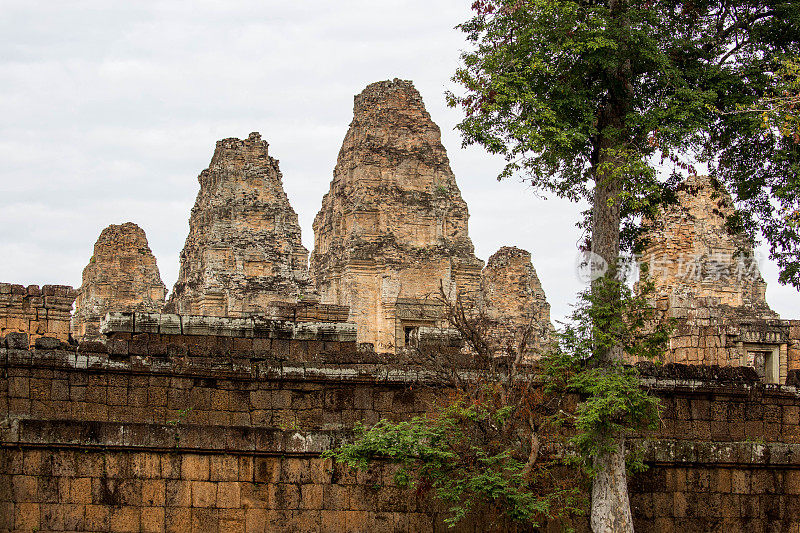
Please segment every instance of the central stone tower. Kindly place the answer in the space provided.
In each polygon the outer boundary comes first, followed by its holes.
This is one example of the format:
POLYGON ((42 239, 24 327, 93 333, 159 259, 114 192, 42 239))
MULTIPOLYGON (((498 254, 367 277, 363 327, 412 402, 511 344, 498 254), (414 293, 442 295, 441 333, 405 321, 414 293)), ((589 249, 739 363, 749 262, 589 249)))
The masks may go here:
POLYGON ((413 339, 417 327, 438 326, 435 301, 442 287, 447 295, 470 295, 479 289, 482 261, 475 257, 473 245, 468 234, 468 208, 461 196, 436 124, 431 119, 418 92, 410 81, 396 80, 372 83, 354 100, 354 116, 339 153, 330 188, 314 221, 315 245, 311 260, 311 270, 322 302, 350 306, 350 320, 358 324, 358 342, 371 342, 379 352, 393 352, 413 339))
POLYGON ((307 264, 308 252, 302 244, 298 219, 283 188, 278 161, 269 155, 267 142, 257 133, 251 133, 247 139, 228 138, 218 141, 211 163, 199 176, 200 189, 189 220, 190 231, 180 257, 179 276, 166 308, 168 312, 183 314, 237 317, 264 313, 269 306, 277 302, 295 303, 312 290, 307 264))

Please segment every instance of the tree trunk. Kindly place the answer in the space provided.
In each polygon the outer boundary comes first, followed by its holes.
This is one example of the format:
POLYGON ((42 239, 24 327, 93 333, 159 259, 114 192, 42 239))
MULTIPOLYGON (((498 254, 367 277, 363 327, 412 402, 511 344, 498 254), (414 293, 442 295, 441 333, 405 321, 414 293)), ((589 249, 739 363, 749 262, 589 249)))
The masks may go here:
MULTIPOLYGON (((594 281, 595 286, 602 284, 605 278, 616 277, 620 243, 620 232, 621 220, 619 195, 622 191, 622 179, 618 174, 620 163, 613 154, 609 154, 608 149, 612 143, 600 141, 596 165, 596 175, 592 216, 592 252, 602 258, 608 266, 603 276, 594 281)), ((633 533, 633 523, 627 489, 624 435, 610 435, 613 443, 612 451, 594 457, 595 476, 593 480, 590 519, 593 533, 633 533)), ((595 355, 599 366, 614 364, 622 359, 621 346, 612 346, 597 351, 595 355)), ((603 294, 607 300, 606 304, 615 305, 614 299, 619 300, 620 295, 615 291, 604 290, 603 294)))
POLYGON ((591 498, 592 502, 590 519, 592 531, 596 533, 609 533, 630 532, 634 531, 627 488, 626 469, 624 454, 624 437, 620 436, 616 441, 612 452, 594 458, 595 476, 593 481, 591 498))

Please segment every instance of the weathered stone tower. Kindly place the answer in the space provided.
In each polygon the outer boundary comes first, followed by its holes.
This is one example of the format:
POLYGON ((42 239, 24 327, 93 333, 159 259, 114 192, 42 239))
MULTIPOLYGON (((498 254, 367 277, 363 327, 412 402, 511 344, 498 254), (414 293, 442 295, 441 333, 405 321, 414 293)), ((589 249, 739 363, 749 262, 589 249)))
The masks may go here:
POLYGON ((752 245, 744 235, 731 233, 726 226, 726 218, 734 212, 733 200, 726 190, 707 176, 689 176, 679 187, 677 203, 664 208, 657 219, 649 221, 642 260, 647 266, 657 293, 664 295, 689 295, 700 298, 716 298, 720 304, 732 307, 745 307, 753 314, 770 318, 778 316, 768 307, 765 298, 766 285, 759 271, 752 245))
POLYGON ((379 352, 392 352, 404 346, 417 327, 437 325, 428 307, 443 286, 446 293, 472 293, 478 289, 482 262, 476 258, 468 232, 468 211, 457 185, 441 140, 440 131, 426 110, 420 95, 411 82, 397 79, 371 84, 355 98, 353 119, 340 150, 329 192, 324 196, 321 209, 314 220, 315 246, 310 266, 323 302, 350 306, 352 319, 358 326, 358 341, 373 343, 379 352))
POLYGON ((554 329, 550 320, 550 306, 532 263, 530 252, 514 247, 503 247, 490 257, 481 277, 481 299, 486 317, 491 321, 489 333, 490 348, 495 355, 503 356, 520 354, 524 360, 529 361, 540 357, 554 339, 554 329))
POLYGON ((136 311, 160 311, 165 302, 166 288, 161 279, 155 258, 150 250, 144 230, 134 223, 129 222, 119 225, 110 225, 103 230, 95 244, 93 254, 82 273, 82 284, 78 292, 71 324, 72 335, 78 339, 90 339, 100 336, 100 321, 107 312, 136 311))
POLYGON ((796 359, 788 353, 797 349, 789 340, 788 324, 769 308, 765 298, 766 284, 760 274, 752 243, 742 234, 731 233, 726 226, 726 218, 733 213, 734 207, 730 194, 715 181, 705 176, 690 176, 679 187, 677 203, 666 207, 654 220, 648 221, 642 263, 647 264, 647 277, 653 281, 658 306, 670 317, 677 320, 666 357, 668 362, 729 366, 751 366, 764 381, 772 383, 783 382, 791 369, 787 361, 796 359))
POLYGON ((183 314, 218 316, 243 316, 262 313, 273 302, 295 303, 312 288, 308 274, 308 252, 301 242, 301 232, 297 217, 283 188, 278 161, 268 155, 268 143, 252 132, 246 140, 231 138, 218 141, 210 166, 199 175, 200 190, 190 216, 190 231, 180 258, 179 276, 169 300, 167 311, 183 314))

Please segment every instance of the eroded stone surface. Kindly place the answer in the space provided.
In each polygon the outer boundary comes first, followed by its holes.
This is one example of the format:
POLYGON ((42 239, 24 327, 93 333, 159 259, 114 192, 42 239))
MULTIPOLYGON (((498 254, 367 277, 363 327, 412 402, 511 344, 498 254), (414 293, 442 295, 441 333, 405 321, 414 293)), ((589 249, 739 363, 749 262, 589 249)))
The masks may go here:
POLYGON ((65 343, 70 339, 70 314, 77 292, 71 286, 55 285, 30 285, 26 287, 18 284, 0 283, 0 336, 6 336, 10 334, 20 334, 13 343, 13 348, 18 345, 33 346, 39 337, 53 337, 65 343))
POLYGON ((100 321, 107 312, 138 311, 159 311, 164 304, 166 289, 161 279, 155 258, 150 250, 144 230, 134 223, 129 222, 119 225, 111 225, 104 229, 95 244, 93 254, 83 271, 82 284, 78 292, 72 323, 72 335, 79 339, 89 339, 100 336, 100 321))
POLYGON ((392 352, 403 346, 412 328, 435 325, 435 319, 418 310, 437 297, 441 285, 447 293, 472 293, 477 290, 482 262, 476 258, 468 232, 468 211, 457 185, 441 140, 440 131, 426 110, 420 95, 411 82, 397 79, 371 84, 355 98, 353 119, 341 147, 330 188, 314 221, 315 246, 310 263, 322 302, 351 306, 350 319, 358 325, 358 341, 373 343, 379 352, 392 352))
POLYGON ((755 314, 776 317, 765 301, 766 286, 754 257, 752 245, 744 235, 730 233, 726 227, 726 219, 734 210, 730 194, 716 182, 705 176, 689 176, 680 187, 677 203, 666 208, 657 219, 650 221, 642 261, 647 264, 657 293, 661 295, 688 295, 705 298, 718 298, 720 304, 736 307, 748 307, 755 314))
POLYGON ((200 189, 190 217, 190 231, 180 258, 180 272, 166 311, 182 314, 216 316, 242 316, 261 313, 273 302, 296 302, 311 290, 307 264, 308 252, 301 242, 301 232, 297 217, 283 188, 278 161, 268 155, 268 143, 252 132, 246 140, 231 138, 218 141, 210 166, 199 175, 200 189))
POLYGON ((679 188, 677 204, 667 206, 655 220, 649 221, 642 260, 647 266, 647 274, 654 284, 656 302, 664 316, 674 320, 674 326, 664 360, 677 363, 752 367, 765 382, 783 382, 794 365, 787 349, 786 327, 769 307, 765 298, 766 284, 761 276, 752 246, 745 235, 731 233, 726 226, 726 218, 733 213, 734 207, 730 194, 715 181, 705 176, 689 176, 679 188))
POLYGON ((490 348, 494 354, 513 357, 521 353, 524 359, 531 360, 540 356, 553 340, 554 329, 550 320, 550 307, 531 260, 531 255, 528 251, 513 247, 503 247, 490 257, 481 276, 481 294, 486 316, 489 320, 490 348))

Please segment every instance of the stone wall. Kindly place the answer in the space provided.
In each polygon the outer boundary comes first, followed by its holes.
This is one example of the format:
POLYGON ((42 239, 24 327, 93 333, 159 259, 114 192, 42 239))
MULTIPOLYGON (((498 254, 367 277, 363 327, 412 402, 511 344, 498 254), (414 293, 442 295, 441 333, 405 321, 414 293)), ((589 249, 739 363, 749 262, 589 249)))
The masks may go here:
POLYGON ((35 285, 25 286, 14 284, 0 283, 0 336, 5 336, 10 333, 23 333, 27 335, 27 341, 33 346, 37 338, 46 336, 65 342, 69 341, 70 327, 70 312, 77 293, 72 287, 59 285, 45 285, 41 287, 35 285))
POLYGON ((87 339, 98 338, 101 319, 109 312, 136 311, 160 312, 165 302, 166 289, 161 279, 155 258, 150 250, 144 230, 135 224, 129 222, 119 225, 111 225, 104 229, 95 244, 93 254, 83 272, 81 286, 78 291, 71 326, 73 336, 77 339, 87 339))
MULTIPOLYGON (((401 490, 393 484, 391 467, 382 464, 365 473, 354 473, 320 458, 319 453, 347 439, 354 422, 372 423, 383 417, 397 420, 425 412, 446 396, 434 376, 423 368, 378 360, 368 363, 344 362, 340 355, 356 349, 349 341, 318 344, 306 339, 306 358, 281 359, 216 351, 207 359, 190 355, 115 355, 104 353, 99 343, 84 343, 74 351, 0 349, 0 530, 146 531, 446 531, 426 494, 401 490)), ((644 457, 652 469, 630 481, 631 497, 638 531, 790 531, 800 525, 800 477, 795 467, 800 461, 800 394, 794 386, 761 385, 754 372, 670 365, 656 369, 643 368, 649 386, 662 398, 661 428, 648 436, 644 457)), ((114 332, 111 338, 130 336, 128 343, 163 340, 158 334, 114 332)), ((484 531, 479 516, 459 531, 484 531)), ((589 531, 581 521, 576 530, 589 531)))
POLYGON ((673 296, 668 299, 663 299, 658 303, 667 316, 675 320, 675 327, 669 341, 669 348, 665 356, 666 361, 694 365, 747 366, 754 368, 761 379, 770 383, 784 383, 790 370, 796 369, 800 365, 799 354, 795 351, 790 351, 790 347, 796 346, 800 332, 790 326, 791 321, 753 317, 747 308, 737 308, 721 305, 718 299, 673 296))
POLYGON ((316 456, 300 455, 237 454, 216 452, 190 453, 165 450, 141 452, 118 450, 82 449, 78 451, 54 448, 44 450, 19 448, 6 451, 0 475, 10 484, 0 506, 0 531, 28 531, 203 532, 267 532, 360 531, 365 532, 434 531, 430 516, 422 511, 427 508, 427 503, 393 486, 392 476, 379 469, 367 476, 356 476, 316 456))

